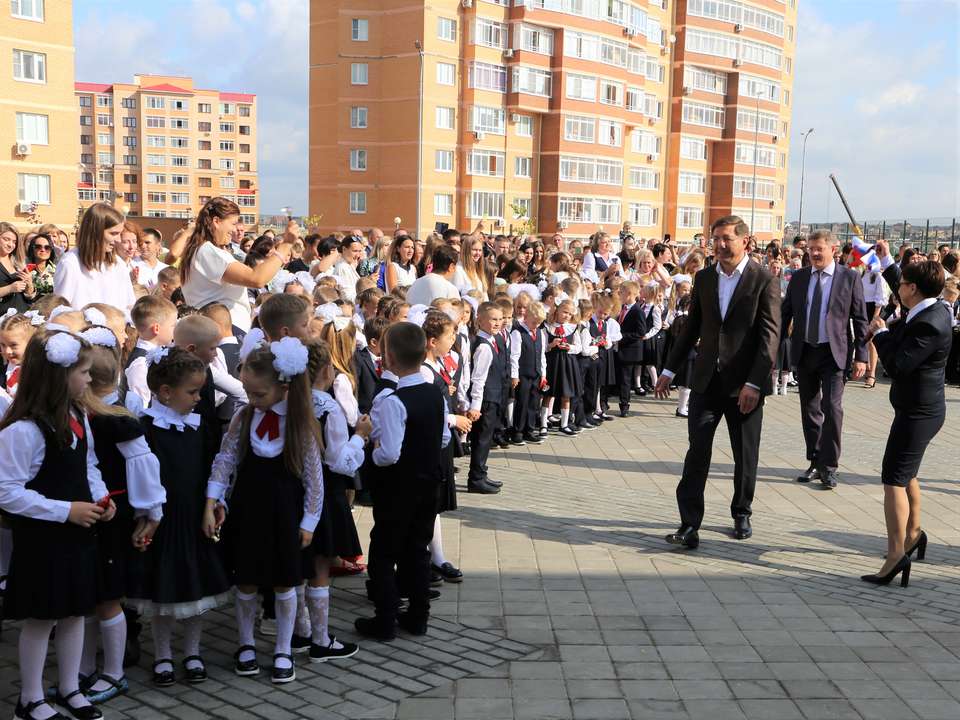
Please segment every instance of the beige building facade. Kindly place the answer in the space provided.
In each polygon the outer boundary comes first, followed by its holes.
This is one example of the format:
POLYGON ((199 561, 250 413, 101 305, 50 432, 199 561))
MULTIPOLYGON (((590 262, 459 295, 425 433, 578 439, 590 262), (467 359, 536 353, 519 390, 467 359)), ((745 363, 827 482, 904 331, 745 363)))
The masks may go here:
POLYGON ((78 140, 75 130, 77 113, 73 90, 75 70, 71 0, 9 0, 0 9, 0 136, 5 144, 0 159, 0 218, 25 229, 42 223, 52 222, 64 227, 73 227, 77 214, 76 191, 78 140))

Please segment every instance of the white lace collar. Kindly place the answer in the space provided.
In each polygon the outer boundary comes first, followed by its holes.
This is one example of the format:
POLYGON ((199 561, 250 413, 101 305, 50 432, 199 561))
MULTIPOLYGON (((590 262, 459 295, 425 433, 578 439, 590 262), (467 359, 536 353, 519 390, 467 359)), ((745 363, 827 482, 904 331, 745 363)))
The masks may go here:
POLYGON ((201 421, 200 415, 196 413, 189 413, 185 415, 181 415, 154 398, 150 406, 143 411, 143 414, 153 418, 153 426, 163 429, 175 429, 181 432, 188 426, 194 429, 198 429, 201 421))

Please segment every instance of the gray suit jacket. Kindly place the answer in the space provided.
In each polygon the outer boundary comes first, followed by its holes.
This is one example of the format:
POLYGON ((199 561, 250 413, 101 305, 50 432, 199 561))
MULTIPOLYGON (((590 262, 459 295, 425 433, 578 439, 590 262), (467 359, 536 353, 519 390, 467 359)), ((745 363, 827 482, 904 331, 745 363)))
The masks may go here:
MULTIPOLYGON (((868 325, 860 275, 855 270, 836 264, 832 282, 826 317, 826 332, 834 360, 839 368, 846 369, 851 339, 854 344, 854 360, 866 362, 870 354, 864 340, 868 325)), ((785 337, 792 319, 794 326, 791 339, 791 357, 795 363, 800 358, 807 325, 807 294, 812 272, 812 267, 805 267, 793 274, 781 305, 781 333, 785 337)))

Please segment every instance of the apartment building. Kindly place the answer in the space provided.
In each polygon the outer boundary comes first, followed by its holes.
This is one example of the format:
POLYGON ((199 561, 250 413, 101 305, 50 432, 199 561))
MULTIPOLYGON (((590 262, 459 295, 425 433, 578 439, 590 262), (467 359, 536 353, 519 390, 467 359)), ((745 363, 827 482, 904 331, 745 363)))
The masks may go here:
POLYGON ((84 208, 97 201, 108 201, 129 215, 156 218, 193 218, 205 202, 215 196, 227 197, 240 205, 245 225, 256 225, 258 214, 256 95, 195 88, 192 78, 136 74, 132 83, 75 82, 74 106, 79 108, 79 127, 73 129, 79 140, 79 182, 75 177, 76 199, 84 208))
POLYGON ((9 0, 0 11, 0 135, 8 149, 0 158, 0 220, 11 222, 24 229, 48 221, 68 228, 76 222, 77 206, 75 191, 77 168, 76 102, 73 96, 74 54, 71 0, 9 0))
MULTIPOLYGON (((507 232, 531 220, 542 235, 561 230, 570 236, 587 236, 601 227, 611 232, 630 220, 638 236, 651 237, 669 231, 681 241, 702 230, 711 218, 742 205, 743 146, 751 120, 741 117, 740 73, 783 85, 784 45, 791 45, 796 10, 774 0, 757 0, 752 5, 734 0, 460 0, 312 0, 310 24, 310 214, 321 215, 324 230, 399 224, 422 235, 441 223, 466 229, 485 219, 488 229, 507 232), (687 68, 728 76, 731 95, 709 96, 722 113, 697 123, 701 110, 692 105, 704 90, 683 84, 687 68), (779 38, 780 66, 775 74, 771 59, 755 50, 756 16, 778 15, 791 28, 791 39, 779 38), (695 26, 731 40, 720 55, 699 52, 685 34, 695 26), (704 140, 699 164, 685 162, 681 175, 679 149, 688 136, 704 140), (714 12, 744 20, 736 23, 709 17, 714 12), (691 177, 700 171, 702 184, 691 177)), ((778 147, 786 156, 787 105, 777 108, 778 147)), ((770 144, 768 117, 761 115, 761 139, 770 144)), ((780 168, 759 169, 758 188, 769 189, 760 181, 780 168)), ((761 210, 776 226, 767 199, 761 210)))

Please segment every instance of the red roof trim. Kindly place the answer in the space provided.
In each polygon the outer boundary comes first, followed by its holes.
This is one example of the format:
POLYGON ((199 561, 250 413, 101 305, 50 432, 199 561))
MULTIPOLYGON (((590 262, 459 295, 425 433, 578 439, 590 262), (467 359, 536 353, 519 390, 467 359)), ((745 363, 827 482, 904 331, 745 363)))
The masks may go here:
POLYGON ((167 83, 155 85, 140 88, 142 91, 175 93, 192 95, 193 91, 189 90, 167 83))
POLYGON ((247 103, 251 103, 255 101, 256 95, 254 94, 250 94, 230 92, 219 92, 219 99, 222 101, 227 101, 247 103))
POLYGON ((75 82, 75 91, 86 92, 108 93, 113 91, 113 86, 109 84, 86 82, 75 82))

